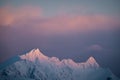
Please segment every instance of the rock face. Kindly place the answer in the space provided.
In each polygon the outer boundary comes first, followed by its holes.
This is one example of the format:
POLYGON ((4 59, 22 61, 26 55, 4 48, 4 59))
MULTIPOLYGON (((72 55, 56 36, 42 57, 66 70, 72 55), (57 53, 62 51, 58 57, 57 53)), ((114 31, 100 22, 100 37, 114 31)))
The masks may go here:
POLYGON ((20 56, 18 57, 21 59, 0 70, 0 80, 108 80, 106 79, 111 78, 111 80, 119 80, 118 78, 114 76, 110 70, 101 68, 93 57, 91 57, 85 62, 81 63, 77 63, 75 62, 71 59, 64 59, 60 61, 58 58, 54 57, 48 57, 42 54, 39 49, 34 49, 30 51, 30 52, 20 56))

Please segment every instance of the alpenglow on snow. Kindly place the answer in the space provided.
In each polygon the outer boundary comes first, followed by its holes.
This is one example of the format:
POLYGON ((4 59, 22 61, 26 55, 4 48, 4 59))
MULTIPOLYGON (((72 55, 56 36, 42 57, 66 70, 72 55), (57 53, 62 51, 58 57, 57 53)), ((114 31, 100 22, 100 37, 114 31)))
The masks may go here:
POLYGON ((30 51, 30 52, 23 55, 17 56, 20 58, 12 63, 5 66, 3 65, 5 64, 1 65, 5 67, 0 68, 0 80, 120 80, 108 69, 101 68, 94 58, 92 57, 91 57, 85 62, 81 63, 77 63, 75 62, 71 59, 64 59, 60 61, 57 57, 48 57, 41 53, 39 49, 34 49, 30 51))

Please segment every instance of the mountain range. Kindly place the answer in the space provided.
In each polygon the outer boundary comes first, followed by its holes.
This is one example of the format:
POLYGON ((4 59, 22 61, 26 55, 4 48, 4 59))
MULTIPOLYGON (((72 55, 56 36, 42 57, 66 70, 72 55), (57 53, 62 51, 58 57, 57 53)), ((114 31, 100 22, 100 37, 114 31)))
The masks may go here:
POLYGON ((91 57, 86 61, 81 63, 77 63, 75 62, 71 59, 66 59, 60 60, 56 57, 50 57, 46 56, 38 49, 34 49, 29 52, 25 54, 21 55, 18 55, 18 56, 14 58, 9 60, 9 62, 0 65, 0 80, 120 80, 120 79, 115 76, 109 69, 100 67, 100 66, 93 57, 91 57))

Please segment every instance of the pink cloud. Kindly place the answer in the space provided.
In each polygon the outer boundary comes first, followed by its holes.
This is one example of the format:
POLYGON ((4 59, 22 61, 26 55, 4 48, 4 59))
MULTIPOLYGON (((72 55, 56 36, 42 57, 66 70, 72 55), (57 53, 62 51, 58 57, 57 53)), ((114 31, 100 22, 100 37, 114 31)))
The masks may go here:
POLYGON ((10 6, 9 7, 7 6, 0 8, 0 25, 16 27, 28 27, 33 31, 37 33, 51 34, 61 33, 79 32, 83 32, 97 30, 107 29, 114 28, 113 26, 120 25, 120 21, 117 19, 110 16, 98 15, 75 15, 77 16, 71 15, 60 15, 47 18, 42 16, 42 9, 38 7, 26 6, 21 7, 16 9, 10 6))
POLYGON ((96 44, 92 45, 88 47, 87 48, 88 51, 99 51, 103 50, 102 46, 98 45, 99 44, 96 44))
POLYGON ((3 6, 5 7, 1 7, 0 10, 0 25, 8 26, 9 25, 15 25, 13 24, 17 21, 20 21, 28 19, 35 19, 41 17, 42 12, 40 8, 36 7, 26 6, 24 6, 17 8, 10 6, 3 6))
POLYGON ((112 20, 113 19, 105 16, 98 15, 94 16, 80 16, 82 15, 76 16, 69 16, 65 15, 67 16, 63 16, 51 17, 53 18, 46 19, 43 21, 39 23, 36 23, 35 26, 39 29, 41 29, 47 33, 48 32, 52 33, 53 32, 58 33, 71 32, 75 31, 78 32, 76 31, 81 32, 92 31, 92 30, 107 29, 112 28, 114 27, 110 25, 114 25, 114 26, 119 24, 120 23, 116 23, 112 20))

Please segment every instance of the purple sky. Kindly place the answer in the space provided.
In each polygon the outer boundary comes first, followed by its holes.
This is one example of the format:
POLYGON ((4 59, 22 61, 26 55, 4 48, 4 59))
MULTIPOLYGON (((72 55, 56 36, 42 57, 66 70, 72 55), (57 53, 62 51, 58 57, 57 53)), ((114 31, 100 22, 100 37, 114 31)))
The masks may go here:
POLYGON ((0 3, 0 63, 3 62, 13 56, 23 54, 29 51, 34 48, 39 48, 45 55, 50 56, 55 56, 61 59, 66 58, 72 58, 73 60, 81 62, 87 60, 88 57, 93 56, 94 56, 97 61, 100 65, 104 67, 109 68, 118 76, 120 77, 120 70, 117 69, 120 67, 119 63, 120 59, 120 36, 119 38, 120 30, 120 7, 119 5, 120 1, 118 0, 90 0, 92 1, 86 0, 52 0, 48 1, 40 0, 13 0, 9 1, 7 0, 1 0, 0 3))

